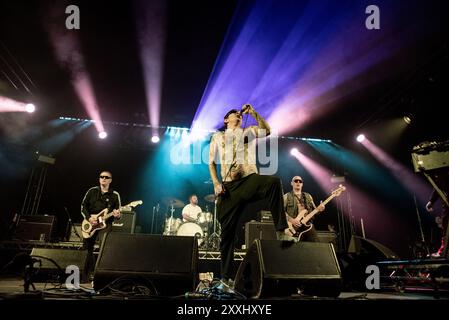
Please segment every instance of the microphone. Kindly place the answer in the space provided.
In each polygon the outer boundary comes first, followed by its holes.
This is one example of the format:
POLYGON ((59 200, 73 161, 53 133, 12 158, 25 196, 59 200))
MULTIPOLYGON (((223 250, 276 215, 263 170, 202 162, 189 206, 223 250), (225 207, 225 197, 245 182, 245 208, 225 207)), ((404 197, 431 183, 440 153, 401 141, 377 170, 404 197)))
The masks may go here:
POLYGON ((159 203, 157 203, 156 210, 158 213, 159 209, 159 203))

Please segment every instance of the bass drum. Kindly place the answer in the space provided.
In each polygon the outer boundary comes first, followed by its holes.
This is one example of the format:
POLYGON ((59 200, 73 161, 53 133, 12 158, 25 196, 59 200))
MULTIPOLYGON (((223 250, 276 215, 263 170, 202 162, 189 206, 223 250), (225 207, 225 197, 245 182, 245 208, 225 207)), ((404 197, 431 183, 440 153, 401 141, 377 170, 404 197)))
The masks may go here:
POLYGON ((203 243, 204 239, 204 234, 202 229, 198 224, 191 222, 186 222, 182 224, 181 224, 177 230, 176 236, 193 236, 197 238, 198 242, 198 246, 199 246, 203 243))

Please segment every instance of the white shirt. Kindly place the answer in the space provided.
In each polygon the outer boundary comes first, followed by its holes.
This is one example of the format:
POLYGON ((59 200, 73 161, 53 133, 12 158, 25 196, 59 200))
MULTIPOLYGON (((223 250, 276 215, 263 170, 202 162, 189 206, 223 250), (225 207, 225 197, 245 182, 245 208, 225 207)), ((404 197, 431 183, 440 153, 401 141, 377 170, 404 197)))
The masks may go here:
MULTIPOLYGON (((182 213, 183 215, 186 214, 193 219, 198 219, 198 216, 202 211, 201 207, 197 205, 188 204, 183 208, 182 213)), ((184 223, 187 220, 183 218, 184 223)))

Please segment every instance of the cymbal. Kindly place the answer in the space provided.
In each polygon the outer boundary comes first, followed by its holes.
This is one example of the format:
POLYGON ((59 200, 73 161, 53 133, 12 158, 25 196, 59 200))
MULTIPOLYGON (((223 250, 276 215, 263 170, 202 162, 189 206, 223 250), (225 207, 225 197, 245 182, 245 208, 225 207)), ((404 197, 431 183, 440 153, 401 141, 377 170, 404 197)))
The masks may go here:
POLYGON ((173 206, 175 208, 181 208, 185 206, 185 203, 178 199, 170 197, 166 197, 168 198, 164 198, 163 201, 166 205, 170 207, 173 206))
POLYGON ((215 195, 213 194, 208 194, 210 195, 206 195, 204 198, 205 201, 213 203, 214 201, 215 203, 215 195))

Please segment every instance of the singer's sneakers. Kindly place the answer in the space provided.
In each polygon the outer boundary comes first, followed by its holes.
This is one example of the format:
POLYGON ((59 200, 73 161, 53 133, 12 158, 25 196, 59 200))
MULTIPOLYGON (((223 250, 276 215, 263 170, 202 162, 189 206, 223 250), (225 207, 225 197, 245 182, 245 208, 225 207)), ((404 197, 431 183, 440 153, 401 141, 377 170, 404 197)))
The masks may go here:
POLYGON ((234 288, 234 281, 231 279, 222 279, 215 288, 220 291, 224 293, 234 294, 235 292, 233 288, 234 288))

